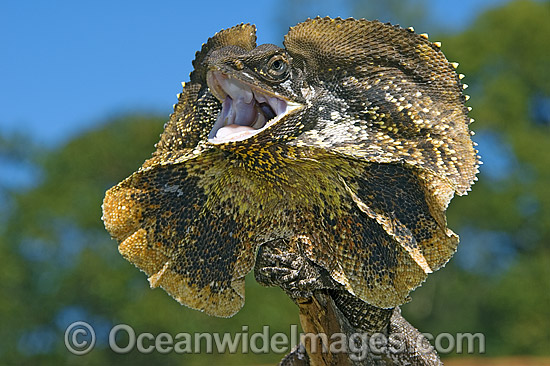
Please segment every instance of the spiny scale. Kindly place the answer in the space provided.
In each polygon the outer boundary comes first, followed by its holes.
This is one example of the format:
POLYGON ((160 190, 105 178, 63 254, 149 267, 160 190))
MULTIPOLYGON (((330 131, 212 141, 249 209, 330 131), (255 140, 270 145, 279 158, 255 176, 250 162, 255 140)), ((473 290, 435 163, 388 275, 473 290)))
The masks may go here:
POLYGON ((253 267, 258 246, 272 240, 296 240, 304 256, 323 269, 348 293, 377 308, 390 308, 405 302, 410 291, 421 284, 429 273, 443 266, 455 251, 459 239, 446 225, 445 210, 454 193, 466 194, 475 178, 478 162, 468 130, 469 119, 455 65, 448 62, 438 47, 411 30, 367 20, 314 18, 292 27, 284 40, 285 48, 256 45, 255 27, 246 23, 215 33, 196 54, 192 71, 152 156, 138 171, 108 191, 103 204, 103 220, 108 231, 118 240, 120 253, 148 275, 152 286, 160 286, 181 303, 217 316, 231 316, 244 305, 244 277, 253 267), (223 105, 208 88, 207 73, 213 70, 299 107, 282 116, 273 125, 244 140, 215 144, 207 141, 223 105))

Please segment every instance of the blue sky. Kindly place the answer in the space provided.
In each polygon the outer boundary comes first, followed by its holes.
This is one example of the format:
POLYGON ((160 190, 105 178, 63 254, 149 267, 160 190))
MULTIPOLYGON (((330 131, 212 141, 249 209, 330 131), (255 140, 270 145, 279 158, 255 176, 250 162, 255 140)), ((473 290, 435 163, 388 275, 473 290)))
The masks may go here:
MULTIPOLYGON (((168 117, 181 87, 180 81, 187 81, 194 54, 209 37, 221 29, 243 22, 255 23, 258 28, 258 43, 281 43, 283 34, 281 2, 272 1, 124 1, 8 1, 0 4, 0 132, 23 131, 41 143, 55 145, 86 129, 91 128, 109 117, 132 111, 154 112, 168 117)), ((428 0, 429 18, 438 19, 441 29, 458 30, 470 23, 481 10, 502 3, 507 0, 463 0, 459 2, 428 0)), ((307 1, 311 8, 310 16, 323 15, 347 17, 352 15, 346 1, 337 2, 307 1)))

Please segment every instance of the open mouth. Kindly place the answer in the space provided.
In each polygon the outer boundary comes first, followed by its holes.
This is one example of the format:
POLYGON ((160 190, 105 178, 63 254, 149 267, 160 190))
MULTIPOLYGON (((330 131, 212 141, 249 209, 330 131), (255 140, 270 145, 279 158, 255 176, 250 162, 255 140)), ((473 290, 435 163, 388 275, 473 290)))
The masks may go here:
POLYGON ((253 87, 236 79, 230 78, 218 71, 210 71, 207 75, 207 83, 211 91, 222 103, 222 109, 208 137, 209 142, 215 144, 244 140, 266 129, 294 110, 300 107, 301 105, 270 94, 258 88, 253 87))

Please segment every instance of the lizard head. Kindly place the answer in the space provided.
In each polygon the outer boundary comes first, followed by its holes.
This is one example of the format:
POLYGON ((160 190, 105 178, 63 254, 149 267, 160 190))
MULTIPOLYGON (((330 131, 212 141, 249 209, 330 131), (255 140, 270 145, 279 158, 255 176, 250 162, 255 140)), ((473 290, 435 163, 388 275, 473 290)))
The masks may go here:
POLYGON ((228 46, 215 50, 207 57, 206 62, 208 68, 206 76, 207 84, 211 92, 222 104, 216 120, 209 133, 208 140, 211 144, 220 145, 227 144, 231 145, 246 140, 262 141, 262 139, 277 140, 286 139, 295 128, 294 123, 304 106, 304 98, 295 92, 301 74, 300 70, 292 67, 292 57, 283 49, 271 44, 263 44, 249 51, 236 46, 228 46))

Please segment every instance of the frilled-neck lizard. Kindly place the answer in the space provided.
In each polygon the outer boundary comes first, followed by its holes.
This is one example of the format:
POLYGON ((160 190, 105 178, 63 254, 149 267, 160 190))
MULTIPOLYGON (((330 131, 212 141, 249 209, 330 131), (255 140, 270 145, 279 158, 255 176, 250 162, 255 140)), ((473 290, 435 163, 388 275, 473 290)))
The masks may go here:
POLYGON ((226 317, 234 315, 244 304, 244 276, 256 265, 256 277, 261 283, 281 285, 294 299, 320 288, 330 289, 335 302, 356 328, 375 330, 388 323, 393 308, 407 301, 409 293, 449 260, 457 248, 458 238, 446 225, 445 211, 452 196, 468 192, 477 172, 478 158, 470 137, 468 111, 460 75, 439 49, 440 45, 411 30, 368 20, 315 18, 292 27, 284 39, 284 49, 267 43, 256 47, 255 26, 244 24, 217 33, 197 52, 192 71, 153 154, 139 170, 107 192, 103 206, 103 220, 108 231, 118 240, 121 254, 147 274, 152 287, 161 286, 179 302, 212 315, 226 317), (356 312, 358 302, 365 308, 356 312))

